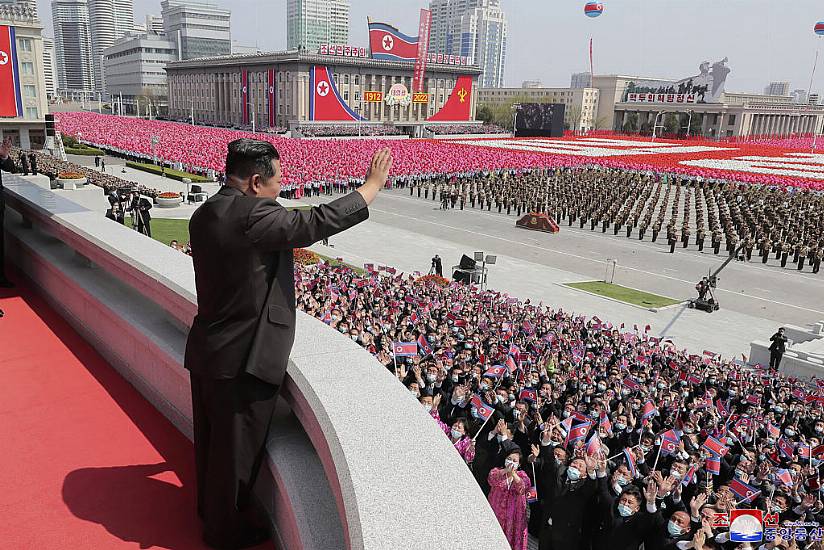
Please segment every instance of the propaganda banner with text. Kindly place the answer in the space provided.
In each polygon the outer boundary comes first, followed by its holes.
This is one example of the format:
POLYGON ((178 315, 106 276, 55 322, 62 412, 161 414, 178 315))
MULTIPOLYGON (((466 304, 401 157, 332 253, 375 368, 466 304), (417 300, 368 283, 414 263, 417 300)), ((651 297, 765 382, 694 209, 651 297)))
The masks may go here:
POLYGON ((412 86, 412 93, 425 91, 423 87, 424 78, 426 67, 431 24, 431 12, 427 9, 420 9, 420 16, 419 31, 418 40, 417 57, 414 70, 414 74, 412 86))
POLYGON ((20 91, 16 45, 15 28, 11 26, 0 25, 0 117, 15 117, 22 116, 22 99, 20 91))

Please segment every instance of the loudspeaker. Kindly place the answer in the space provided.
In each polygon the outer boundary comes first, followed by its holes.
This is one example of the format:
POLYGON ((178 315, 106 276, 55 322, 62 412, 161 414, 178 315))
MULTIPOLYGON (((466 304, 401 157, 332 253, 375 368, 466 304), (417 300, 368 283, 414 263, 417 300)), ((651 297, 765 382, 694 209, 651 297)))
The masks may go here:
POLYGON ((470 276, 468 273, 457 270, 453 272, 453 280, 459 282, 465 283, 469 283, 470 281, 470 276))
POLYGON ((460 261, 460 268, 466 270, 471 270, 475 269, 476 265, 476 261, 468 256, 467 255, 463 255, 460 261))
POLYGON ((49 113, 45 114, 46 134, 48 136, 54 136, 55 134, 54 118, 54 114, 49 113))

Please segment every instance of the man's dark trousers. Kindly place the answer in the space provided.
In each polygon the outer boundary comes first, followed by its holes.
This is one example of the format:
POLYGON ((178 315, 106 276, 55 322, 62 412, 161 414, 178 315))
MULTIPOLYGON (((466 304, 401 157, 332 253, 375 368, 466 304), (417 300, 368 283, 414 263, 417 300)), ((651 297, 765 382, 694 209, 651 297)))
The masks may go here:
POLYGON ((250 374, 244 373, 237 377, 228 379, 216 379, 191 374, 196 473, 198 487, 197 510, 205 525, 204 539, 209 544, 218 548, 239 546, 244 541, 226 540, 227 536, 247 536, 256 526, 255 509, 252 503, 252 490, 265 455, 269 428, 277 399, 278 387, 263 381, 250 374), (209 532, 219 527, 221 532, 209 532))
POLYGON ((784 354, 776 351, 771 351, 770 357, 770 361, 769 365, 771 369, 775 369, 776 371, 779 369, 781 360, 784 354))

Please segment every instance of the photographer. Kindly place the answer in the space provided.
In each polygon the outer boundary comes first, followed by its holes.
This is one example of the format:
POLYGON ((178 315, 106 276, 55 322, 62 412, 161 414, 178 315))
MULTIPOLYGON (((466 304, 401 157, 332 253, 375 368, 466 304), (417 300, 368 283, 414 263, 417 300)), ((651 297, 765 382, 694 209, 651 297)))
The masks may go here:
POLYGON ((440 257, 436 254, 431 261, 431 267, 429 273, 431 274, 433 273, 439 276, 443 276, 442 273, 442 262, 440 257))

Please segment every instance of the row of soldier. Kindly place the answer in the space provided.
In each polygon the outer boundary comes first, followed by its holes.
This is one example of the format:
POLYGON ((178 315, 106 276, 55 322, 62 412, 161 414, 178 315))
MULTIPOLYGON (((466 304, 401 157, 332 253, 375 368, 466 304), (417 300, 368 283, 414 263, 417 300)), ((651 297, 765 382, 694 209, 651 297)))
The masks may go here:
POLYGON ((549 170, 541 169, 423 177, 396 178, 395 187, 408 187, 410 195, 439 202, 442 209, 476 208, 519 216, 531 212, 547 213, 560 224, 564 221, 604 232, 611 228, 615 236, 624 230, 628 239, 635 236, 642 241, 649 232, 653 243, 663 234, 672 253, 678 244, 687 249, 694 233, 694 245, 702 252, 708 236, 713 253, 719 254, 723 245, 728 255, 739 254, 741 259, 750 261, 756 249, 762 263, 767 263, 770 254, 774 254, 784 268, 790 260, 798 271, 808 267, 817 274, 824 255, 824 194, 742 184, 721 180, 705 180, 685 176, 621 170, 589 166, 549 170))

